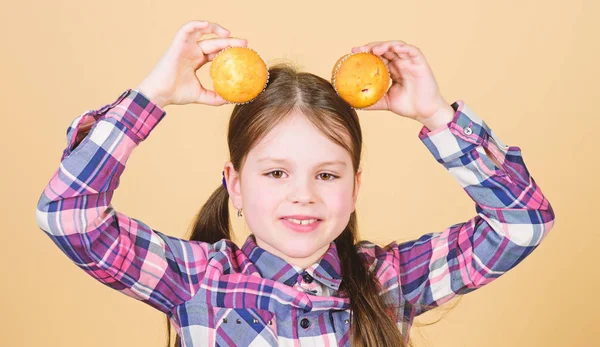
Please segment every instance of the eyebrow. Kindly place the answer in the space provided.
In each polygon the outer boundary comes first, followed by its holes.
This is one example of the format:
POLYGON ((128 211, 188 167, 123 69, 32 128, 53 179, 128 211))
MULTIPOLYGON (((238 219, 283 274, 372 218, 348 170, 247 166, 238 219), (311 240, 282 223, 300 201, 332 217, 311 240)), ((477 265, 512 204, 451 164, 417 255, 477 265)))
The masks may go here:
MULTIPOLYGON (((256 162, 260 162, 269 161, 276 163, 289 163, 289 161, 285 159, 280 158, 268 157, 263 157, 256 162)), ((332 161, 328 161, 322 162, 317 165, 318 166, 332 165, 347 166, 347 165, 344 161, 338 160, 334 160, 332 161)))

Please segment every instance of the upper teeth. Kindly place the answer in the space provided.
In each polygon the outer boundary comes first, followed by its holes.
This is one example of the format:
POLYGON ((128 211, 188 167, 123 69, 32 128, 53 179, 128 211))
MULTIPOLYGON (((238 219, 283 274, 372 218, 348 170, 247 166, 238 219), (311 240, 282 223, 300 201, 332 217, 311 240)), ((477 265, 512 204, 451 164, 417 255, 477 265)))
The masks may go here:
POLYGON ((297 224, 305 225, 310 224, 316 221, 317 221, 317 219, 299 220, 290 218, 286 218, 286 220, 290 221, 297 224))

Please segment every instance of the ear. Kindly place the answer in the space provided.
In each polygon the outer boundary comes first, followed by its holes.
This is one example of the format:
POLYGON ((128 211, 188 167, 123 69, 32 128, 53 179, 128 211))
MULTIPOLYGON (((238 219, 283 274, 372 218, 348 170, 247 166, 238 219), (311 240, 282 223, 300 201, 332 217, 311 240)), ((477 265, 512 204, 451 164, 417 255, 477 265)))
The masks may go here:
POLYGON ((356 208, 356 203, 360 186, 361 183, 362 169, 363 168, 359 167, 355 179, 355 184, 353 194, 353 200, 354 208, 353 212, 356 208))
POLYGON ((224 174, 229 195, 230 198, 235 208, 240 209, 242 208, 242 203, 240 182, 240 178, 239 173, 235 170, 233 165, 231 161, 227 161, 224 166, 224 174))

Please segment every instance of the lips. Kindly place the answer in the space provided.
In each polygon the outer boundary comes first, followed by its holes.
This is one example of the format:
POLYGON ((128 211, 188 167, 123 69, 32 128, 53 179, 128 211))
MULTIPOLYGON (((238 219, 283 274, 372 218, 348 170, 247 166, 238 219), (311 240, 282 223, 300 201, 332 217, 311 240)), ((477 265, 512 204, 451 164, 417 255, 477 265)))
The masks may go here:
MULTIPOLYGON (((298 223, 299 219, 287 218, 281 218, 282 223, 290 230, 297 232, 304 233, 313 231, 317 229, 322 222, 319 218, 308 219, 310 221, 305 223, 307 224, 298 223)), ((307 218, 302 220, 307 222, 307 218)))
POLYGON ((287 215, 289 216, 284 216, 280 218, 283 219, 288 219, 305 220, 314 219, 318 221, 319 221, 323 220, 316 216, 304 215, 287 215))

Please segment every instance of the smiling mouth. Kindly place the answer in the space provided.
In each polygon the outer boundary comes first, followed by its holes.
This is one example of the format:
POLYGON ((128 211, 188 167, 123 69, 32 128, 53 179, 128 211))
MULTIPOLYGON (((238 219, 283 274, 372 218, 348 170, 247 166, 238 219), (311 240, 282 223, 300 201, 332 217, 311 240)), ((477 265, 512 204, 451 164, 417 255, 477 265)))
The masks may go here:
POLYGON ((320 227, 323 220, 316 218, 310 218, 301 220, 289 217, 280 218, 283 225, 288 229, 295 232, 303 233, 307 233, 312 232, 316 230, 320 227))
POLYGON ((302 220, 291 218, 282 218, 282 220, 285 220, 293 223, 299 225, 310 225, 315 223, 321 221, 320 219, 306 219, 302 220))

